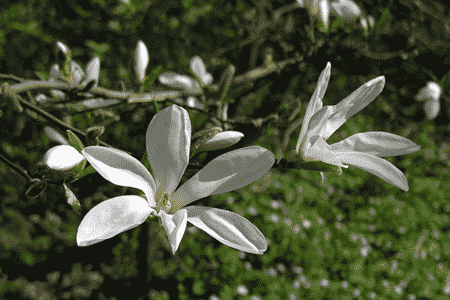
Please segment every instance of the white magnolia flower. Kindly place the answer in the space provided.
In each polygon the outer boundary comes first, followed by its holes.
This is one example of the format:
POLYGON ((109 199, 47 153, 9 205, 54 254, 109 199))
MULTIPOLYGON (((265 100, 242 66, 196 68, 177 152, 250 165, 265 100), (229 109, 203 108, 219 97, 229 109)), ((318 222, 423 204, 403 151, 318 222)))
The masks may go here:
POLYGON ((140 82, 143 82, 145 79, 145 75, 147 67, 149 63, 149 55, 148 50, 145 44, 140 40, 139 40, 136 48, 135 55, 135 70, 137 77, 140 82))
POLYGON ((369 172, 379 177, 385 181, 406 191, 409 189, 407 180, 403 173, 393 165, 380 157, 386 157, 407 154, 419 151, 420 147, 408 139, 400 136, 384 132, 375 132, 358 133, 332 145, 328 145, 326 140, 352 116, 368 105, 377 96, 381 93, 385 83, 385 76, 378 77, 364 84, 336 105, 323 107, 322 99, 325 93, 330 75, 331 65, 329 62, 320 75, 317 86, 308 105, 304 118, 300 135, 296 147, 296 152, 301 154, 305 161, 320 161, 341 167, 347 168, 349 164, 369 172))
POLYGON ((60 145, 53 147, 47 151, 44 157, 43 161, 46 166, 53 170, 62 171, 66 171, 71 169, 79 164, 84 160, 84 156, 78 152, 75 148, 69 145, 60 145))
POLYGON ((166 72, 160 75, 158 79, 161 83, 173 87, 178 88, 182 88, 191 93, 197 94, 201 94, 201 87, 210 85, 213 80, 212 74, 208 73, 206 69, 205 65, 202 59, 198 56, 194 56, 190 61, 190 65, 191 71, 199 78, 200 82, 188 76, 175 73, 171 72, 166 72))
POLYGON ((330 5, 328 0, 297 0, 297 4, 298 3, 300 7, 306 7, 309 13, 310 17, 313 23, 318 17, 321 20, 325 27, 326 28, 328 27, 328 23, 330 11, 330 5))
POLYGON ((159 215, 168 237, 173 253, 175 253, 185 232, 187 221, 206 232, 224 244, 246 252, 261 254, 267 249, 267 242, 258 228, 238 214, 220 209, 196 206, 185 206, 203 197, 227 192, 248 185, 263 176, 273 164, 275 159, 273 153, 259 146, 248 147, 229 152, 217 157, 175 191, 188 164, 191 134, 191 125, 187 111, 175 104, 159 112, 150 122, 147 132, 146 139, 148 158, 154 176, 153 178, 143 164, 123 151, 98 146, 86 147, 82 152, 91 164, 104 178, 117 185, 138 188, 145 193, 146 199, 139 196, 120 196, 102 202, 89 211, 80 224, 77 234, 77 245, 86 246, 102 241, 141 224, 151 215, 159 215))
POLYGON ((442 93, 442 89, 437 82, 428 82, 426 86, 419 90, 418 94, 416 96, 416 101, 425 101, 424 106, 425 113, 428 119, 431 120, 435 118, 438 114, 440 110, 440 97, 442 93))
POLYGON ((336 0, 338 1, 333 1, 330 3, 331 9, 331 14, 336 16, 341 17, 344 22, 352 22, 356 20, 361 14, 361 10, 358 5, 351 0, 336 0))

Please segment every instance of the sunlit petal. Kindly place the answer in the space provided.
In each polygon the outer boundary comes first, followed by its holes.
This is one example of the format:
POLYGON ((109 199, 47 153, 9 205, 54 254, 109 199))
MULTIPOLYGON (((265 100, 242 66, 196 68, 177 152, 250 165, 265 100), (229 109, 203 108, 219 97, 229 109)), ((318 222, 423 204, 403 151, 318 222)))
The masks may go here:
POLYGON ((339 142, 330 145, 331 150, 335 152, 360 152, 381 157, 388 157, 408 154, 416 152, 420 150, 420 146, 404 137, 385 132, 372 131, 374 132, 357 133, 339 142))
POLYGON ((146 195, 151 206, 155 206, 155 198, 156 185, 152 177, 149 172, 141 162, 123 151, 111 148, 99 146, 91 146, 83 149, 82 152, 91 165, 96 169, 99 174, 112 183, 120 186, 133 187, 142 190, 146 195))
POLYGON ((167 234, 172 249, 173 255, 178 248, 182 238, 185 232, 187 223, 187 212, 185 209, 181 209, 174 214, 173 215, 165 213, 163 210, 159 211, 158 216, 160 216, 163 226, 167 234))
POLYGON ((322 98, 323 98, 327 88, 331 72, 331 64, 328 62, 325 69, 320 74, 316 88, 309 102, 303 119, 301 131, 296 147, 296 151, 298 152, 303 139, 308 129, 308 125, 312 116, 318 112, 323 106, 322 98))
POLYGON ((86 69, 86 77, 84 81, 86 83, 90 82, 88 81, 94 80, 95 82, 94 87, 97 87, 98 85, 99 76, 100 72, 100 58, 97 56, 91 59, 91 61, 87 64, 86 69))
POLYGON ((148 127, 146 137, 146 144, 149 163, 152 169, 158 191, 157 189, 156 199, 160 199, 163 193, 172 193, 178 185, 185 170, 189 162, 189 157, 191 133, 191 124, 187 111, 176 104, 164 109, 154 116, 148 127))
POLYGON ((207 233, 222 243, 230 247, 250 253, 261 254, 267 249, 267 242, 264 236, 258 228, 245 218, 235 213, 219 209, 199 206, 192 206, 184 208, 187 212, 187 220, 194 225, 207 233))
POLYGON ((377 176, 387 182, 407 192, 409 189, 407 180, 404 174, 396 167, 392 164, 386 160, 379 157, 364 153, 354 152, 337 152, 339 159, 344 163, 357 167, 373 174, 377 176))
POLYGON ((327 124, 321 130, 320 134, 326 140, 351 117, 369 104, 380 94, 384 87, 385 81, 384 76, 380 76, 364 84, 336 105, 332 107, 334 112, 329 118, 327 124))
POLYGON ((136 227, 144 222, 153 210, 149 206, 147 201, 143 197, 129 195, 117 197, 104 201, 97 205, 88 212, 79 225, 76 238, 78 246, 88 246, 103 241, 132 228, 136 227))
POLYGON ((265 148, 258 146, 251 146, 231 151, 212 160, 201 170, 194 176, 187 181, 172 195, 171 199, 172 207, 171 211, 175 211, 184 206, 192 202, 207 196, 228 192, 245 186, 264 176, 275 162, 274 154, 265 148))
POLYGON ((145 44, 140 40, 139 40, 137 44, 136 50, 135 53, 135 70, 137 77, 140 82, 143 82, 145 79, 146 70, 149 63, 149 53, 147 48, 145 44))
POLYGON ((190 67, 191 69, 203 83, 204 85, 208 85, 212 83, 213 79, 212 75, 206 71, 206 68, 204 63, 202 59, 198 56, 194 56, 191 60, 190 63, 190 67))

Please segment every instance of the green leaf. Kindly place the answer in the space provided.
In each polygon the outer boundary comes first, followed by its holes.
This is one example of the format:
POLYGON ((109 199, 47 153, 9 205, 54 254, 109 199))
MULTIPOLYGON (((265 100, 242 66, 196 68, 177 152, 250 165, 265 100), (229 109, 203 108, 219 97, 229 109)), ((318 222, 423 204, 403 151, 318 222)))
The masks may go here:
POLYGON ((89 166, 86 168, 79 174, 77 179, 75 180, 78 180, 88 175, 96 172, 96 170, 91 166, 89 166))
POLYGON ((159 65, 151 71, 150 74, 146 75, 145 81, 142 83, 141 88, 144 91, 152 84, 155 82, 159 75, 163 73, 163 67, 160 65, 159 65))
POLYGON ((342 23, 342 19, 340 18, 335 19, 332 23, 330 27, 334 29, 339 27, 342 23))
POLYGON ((84 148, 84 146, 80 139, 70 130, 67 130, 67 132, 69 140, 69 145, 73 147, 78 151, 81 153, 81 152, 84 148))
POLYGON ((383 12, 379 20, 375 25, 375 28, 379 28, 387 19, 389 15, 389 8, 386 8, 383 12))

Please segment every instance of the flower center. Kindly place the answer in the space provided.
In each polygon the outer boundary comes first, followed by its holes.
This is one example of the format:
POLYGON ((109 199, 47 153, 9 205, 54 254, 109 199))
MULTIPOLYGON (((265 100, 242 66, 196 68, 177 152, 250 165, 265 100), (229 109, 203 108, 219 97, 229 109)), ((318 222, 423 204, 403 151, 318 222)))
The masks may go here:
POLYGON ((169 199, 169 194, 165 193, 164 193, 162 197, 157 203, 156 207, 158 211, 162 210, 166 212, 167 213, 170 211, 171 207, 171 203, 169 199))

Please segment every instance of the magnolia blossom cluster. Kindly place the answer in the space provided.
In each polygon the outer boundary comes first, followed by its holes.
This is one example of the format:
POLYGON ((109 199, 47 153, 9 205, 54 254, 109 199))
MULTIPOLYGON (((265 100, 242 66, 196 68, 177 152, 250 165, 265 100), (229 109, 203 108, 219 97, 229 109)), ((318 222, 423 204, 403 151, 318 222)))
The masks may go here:
MULTIPOLYGON (((196 174, 178 187, 189 162, 191 143, 191 138, 200 137, 193 148, 202 151, 209 151, 230 147, 243 137, 242 133, 214 128, 208 129, 191 136, 191 124, 187 111, 178 105, 172 105, 162 110, 153 117, 147 129, 146 138, 147 157, 152 173, 137 159, 120 150, 99 146, 86 147, 70 132, 69 137, 77 142, 68 145, 64 138, 58 136, 57 140, 64 144, 52 148, 44 155, 44 163, 49 169, 62 172, 76 169, 83 171, 86 161, 103 177, 115 185, 137 188, 142 191, 141 196, 127 195, 112 198, 97 205, 86 214, 79 226, 76 239, 79 246, 88 246, 102 241, 142 224, 150 217, 158 217, 167 235, 172 252, 176 252, 186 229, 187 222, 203 230, 227 246, 250 253, 261 254, 267 249, 267 242, 262 232, 246 219, 236 213, 214 208, 190 205, 196 201, 208 196, 227 192, 246 186, 265 175, 275 162, 274 154, 263 147, 251 146, 228 152, 215 158, 196 174)), ((420 146, 401 136, 377 131, 355 134, 339 142, 329 145, 326 140, 351 117, 372 102, 382 92, 385 82, 384 76, 377 77, 364 84, 335 106, 324 106, 322 101, 327 88, 331 72, 331 63, 319 75, 318 83, 306 110, 295 150, 299 158, 308 162, 320 161, 342 168, 352 165, 376 175, 385 181, 406 191, 410 188, 405 175, 391 163, 381 158, 412 153, 420 150, 420 146)), ((165 73, 160 76, 160 81, 170 85, 187 89, 211 84, 213 78, 206 70, 202 60, 195 56, 191 61, 191 68, 198 79, 172 73, 165 73)), ((420 92, 420 99, 439 97, 434 84, 420 92)), ((138 59, 137 70, 141 80, 145 78, 146 59, 138 59)), ((135 53, 146 53, 142 42, 135 53)), ((75 73, 72 77, 80 80, 84 77, 75 73)), ((49 135, 55 136, 55 132, 47 130, 49 135)))

